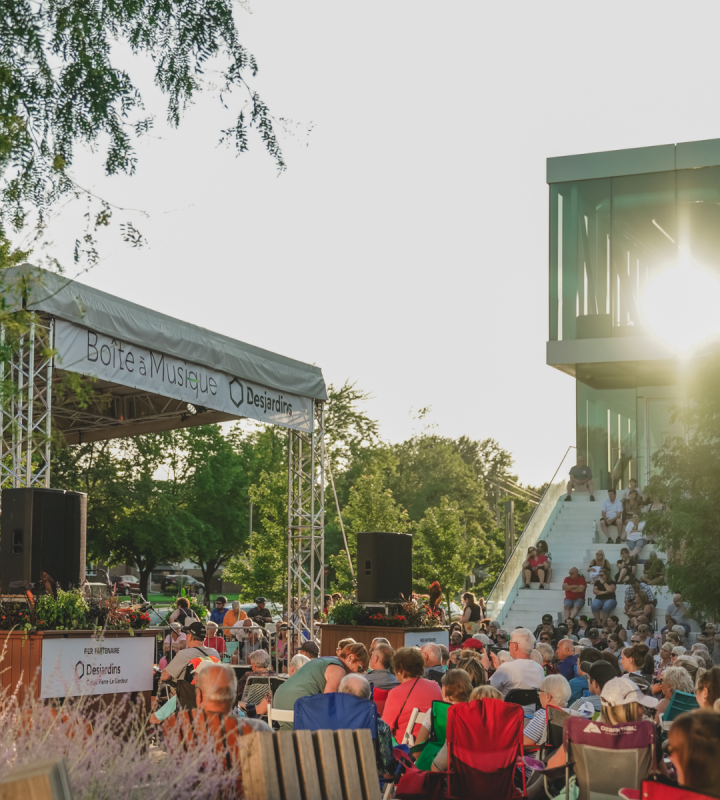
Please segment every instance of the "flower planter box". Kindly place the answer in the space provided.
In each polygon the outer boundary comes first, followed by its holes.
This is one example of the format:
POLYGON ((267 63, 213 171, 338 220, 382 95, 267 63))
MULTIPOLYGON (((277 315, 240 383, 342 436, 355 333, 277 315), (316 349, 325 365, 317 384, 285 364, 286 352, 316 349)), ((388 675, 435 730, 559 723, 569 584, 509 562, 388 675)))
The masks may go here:
MULTIPOLYGON (((93 648, 103 646, 111 649, 113 643, 119 640, 132 638, 128 631, 107 631, 101 636, 97 636, 94 631, 84 630, 65 631, 60 629, 27 634, 23 631, 0 631, 0 687, 11 694, 19 686, 18 698, 21 703, 30 691, 35 699, 41 698, 43 651, 43 643, 60 639, 91 639, 93 648)), ((89 695, 106 698, 109 703, 128 693, 135 696, 142 696, 146 707, 150 708, 152 690, 136 691, 129 688, 124 691, 120 689, 116 692, 108 692, 88 691, 89 695)), ((158 631, 151 629, 133 631, 134 637, 155 637, 158 631)), ((122 666, 112 679, 122 686, 122 666)), ((84 671, 86 667, 79 658, 77 668, 84 671)), ((152 678, 152 660, 147 666, 148 672, 152 678)), ((85 648, 80 648, 81 654, 85 648)))
POLYGON ((420 643, 420 639, 427 638, 447 645, 448 633, 447 628, 410 628, 354 625, 321 624, 321 656, 328 656, 335 655, 338 642, 345 638, 352 638, 357 642, 362 642, 369 650, 372 640, 379 637, 387 639, 395 651, 402 646, 414 646, 420 643), (419 638, 416 634, 426 634, 419 638), (407 633, 416 635, 410 636, 406 637, 407 633))

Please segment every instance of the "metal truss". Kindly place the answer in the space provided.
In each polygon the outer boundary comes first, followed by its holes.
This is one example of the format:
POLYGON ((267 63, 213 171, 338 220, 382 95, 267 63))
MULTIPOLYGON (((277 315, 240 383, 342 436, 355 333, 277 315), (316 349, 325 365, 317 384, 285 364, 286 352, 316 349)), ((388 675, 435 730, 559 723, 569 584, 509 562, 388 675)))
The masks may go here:
MULTIPOLYGON (((52 395, 52 355, 54 328, 54 320, 45 320, 33 314, 27 335, 20 339, 9 360, 0 360, 0 434, 1 438, 0 487, 9 488, 50 487, 50 450, 52 395)), ((0 325, 0 344, 6 345, 6 329, 0 325)))
POLYGON ((317 631, 316 612, 323 609, 325 573, 324 528, 325 451, 324 434, 324 406, 322 402, 314 401, 314 421, 312 433, 288 430, 288 565, 287 603, 291 653, 297 652, 298 636, 308 632, 313 638, 317 631), (303 607, 306 599, 308 608, 303 607))

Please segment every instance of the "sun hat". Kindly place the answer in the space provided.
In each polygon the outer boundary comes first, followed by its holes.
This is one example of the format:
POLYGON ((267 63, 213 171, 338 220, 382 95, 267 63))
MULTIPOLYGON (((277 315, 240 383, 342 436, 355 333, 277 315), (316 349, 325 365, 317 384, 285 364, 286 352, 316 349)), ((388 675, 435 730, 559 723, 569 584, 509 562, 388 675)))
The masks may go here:
POLYGON ((178 622, 172 622, 171 624, 170 622, 170 627, 176 632, 177 632, 181 631, 182 627, 182 625, 178 622))
POLYGON ((660 703, 658 699, 645 695, 639 686, 632 681, 626 678, 614 678, 605 684, 602 690, 601 697, 602 702, 610 706, 620 706, 635 702, 646 707, 654 708, 660 703))

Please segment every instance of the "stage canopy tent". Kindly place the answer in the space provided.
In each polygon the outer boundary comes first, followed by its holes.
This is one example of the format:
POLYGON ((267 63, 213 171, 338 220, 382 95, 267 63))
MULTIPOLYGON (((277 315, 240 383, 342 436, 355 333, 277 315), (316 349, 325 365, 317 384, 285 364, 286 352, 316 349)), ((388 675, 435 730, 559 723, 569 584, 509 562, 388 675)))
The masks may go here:
MULTIPOLYGON (((56 354, 52 366, 52 385, 57 385, 67 371, 95 378, 92 384, 95 394, 88 408, 51 393, 52 428, 63 432, 68 443, 74 444, 244 418, 249 418, 307 433, 312 432, 315 402, 328 399, 321 369, 179 320, 36 267, 27 265, 3 272, 6 310, 23 307, 37 313, 37 322, 51 337, 56 354)), ((33 359, 37 368, 40 354, 36 352, 33 359)))

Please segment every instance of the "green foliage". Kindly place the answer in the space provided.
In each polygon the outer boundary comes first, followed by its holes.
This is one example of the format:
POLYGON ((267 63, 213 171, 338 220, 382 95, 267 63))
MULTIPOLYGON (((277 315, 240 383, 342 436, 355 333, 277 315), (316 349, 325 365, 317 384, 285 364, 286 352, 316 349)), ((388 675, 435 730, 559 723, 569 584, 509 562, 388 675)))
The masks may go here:
POLYGON ((670 437, 652 459, 656 476, 647 487, 650 494, 659 496, 668 509, 660 516, 654 514, 648 523, 659 534, 658 544, 668 553, 667 580, 672 591, 681 593, 695 618, 720 618, 720 562, 712 556, 717 551, 717 521, 720 517, 720 353, 717 349, 695 363, 694 377, 688 383, 686 404, 675 411, 675 418, 683 422, 686 437, 670 437))
POLYGON ((287 471, 269 473, 262 471, 259 483, 250 489, 250 496, 260 524, 260 531, 253 530, 248 553, 231 559, 224 573, 225 579, 242 585, 244 597, 262 595, 275 602, 282 602, 286 599, 287 553, 287 471))
POLYGON ((469 533, 459 506, 447 498, 442 497, 438 508, 429 508, 416 530, 414 545, 414 571, 416 575, 416 590, 422 593, 427 593, 431 583, 436 580, 440 583, 450 618, 450 602, 453 596, 464 589, 466 579, 477 560, 484 558, 486 549, 479 540, 469 533))
MULTIPOLYGON (((357 548, 357 533, 367 531, 407 532, 409 525, 407 514, 395 501, 391 491, 385 488, 383 474, 378 475, 362 475, 350 490, 350 499, 343 511, 343 517, 355 574, 357 570, 356 552, 357 548)), ((335 574, 333 591, 349 591, 353 590, 351 574, 345 550, 328 558, 335 574)))
POLYGON ((349 600, 340 601, 331 607, 328 614, 328 622, 341 625, 356 625, 364 613, 364 607, 357 604, 349 600))
POLYGON ((38 597, 36 603, 36 619, 44 622, 42 629, 53 630, 64 630, 87 629, 91 627, 88 615, 88 604, 78 590, 66 591, 58 590, 56 599, 47 594, 38 597))
MULTIPOLYGON (((4 177, 0 186, 0 242, 6 222, 19 229, 26 221, 30 208, 36 212, 36 225, 44 225, 50 208, 67 193, 86 194, 69 175, 76 149, 84 145, 103 149, 105 173, 133 175, 136 165, 135 141, 152 128, 153 118, 146 115, 138 86, 116 62, 123 50, 152 59, 155 83, 167 99, 167 121, 177 127, 184 110, 198 92, 212 85, 219 87, 220 103, 227 109, 232 102, 236 109, 221 139, 234 143, 238 153, 248 149, 248 131, 253 126, 281 171, 285 166, 269 109, 248 82, 257 74, 257 63, 239 41, 232 0, 120 0, 114 3, 66 2, 35 3, 30 0, 0 0, 0 171, 4 177), (212 84, 205 83, 204 70, 212 64, 212 84)), ((102 200, 96 213, 88 214, 91 229, 77 242, 76 259, 84 254, 97 261, 91 230, 108 223, 110 208, 102 200)))

